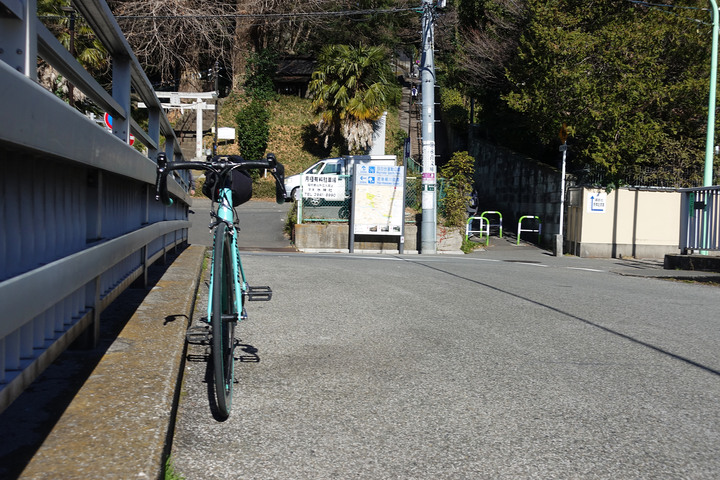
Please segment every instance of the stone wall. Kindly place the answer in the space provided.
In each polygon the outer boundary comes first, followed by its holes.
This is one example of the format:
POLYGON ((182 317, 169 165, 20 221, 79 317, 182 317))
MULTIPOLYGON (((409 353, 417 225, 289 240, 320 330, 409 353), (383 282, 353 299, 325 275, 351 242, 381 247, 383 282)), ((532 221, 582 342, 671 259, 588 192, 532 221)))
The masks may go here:
POLYGON ((516 233, 518 220, 521 216, 535 215, 540 217, 542 224, 542 243, 549 246, 558 232, 560 208, 560 171, 554 168, 525 156, 492 144, 475 136, 471 131, 468 147, 469 154, 476 159, 475 174, 475 183, 479 198, 479 211, 500 211, 503 216, 503 228, 516 233))
MULTIPOLYGON (((677 191, 650 188, 617 189, 607 195, 607 204, 600 210, 589 209, 588 200, 592 195, 604 194, 602 190, 574 188, 566 190, 566 206, 563 251, 583 257, 612 257, 661 258, 665 255, 679 253, 680 195, 677 191)), ((496 210, 503 214, 503 230, 517 232, 518 218, 525 215, 538 215, 542 222, 542 246, 554 247, 555 237, 559 232, 561 174, 559 170, 478 138, 471 131, 468 151, 476 160, 475 183, 479 196, 479 211, 496 210)), ((537 238, 528 234, 527 239, 537 238)))

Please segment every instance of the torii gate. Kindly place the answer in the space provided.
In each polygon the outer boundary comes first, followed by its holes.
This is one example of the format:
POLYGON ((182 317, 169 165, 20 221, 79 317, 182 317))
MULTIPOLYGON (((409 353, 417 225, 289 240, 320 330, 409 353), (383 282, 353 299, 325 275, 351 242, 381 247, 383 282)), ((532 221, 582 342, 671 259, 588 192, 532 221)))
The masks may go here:
MULTIPOLYGON (((169 110, 176 109, 183 111, 191 109, 196 109, 196 153, 195 160, 199 161, 203 158, 202 147, 202 137, 203 125, 202 114, 204 110, 215 110, 215 104, 205 102, 205 100, 217 98, 217 93, 214 91, 210 92, 156 92, 158 99, 169 99, 169 103, 162 103, 161 106, 165 109, 169 110), (182 103, 182 100, 196 100, 192 103, 182 103)), ((145 103, 139 103, 138 108, 145 108, 145 103)))

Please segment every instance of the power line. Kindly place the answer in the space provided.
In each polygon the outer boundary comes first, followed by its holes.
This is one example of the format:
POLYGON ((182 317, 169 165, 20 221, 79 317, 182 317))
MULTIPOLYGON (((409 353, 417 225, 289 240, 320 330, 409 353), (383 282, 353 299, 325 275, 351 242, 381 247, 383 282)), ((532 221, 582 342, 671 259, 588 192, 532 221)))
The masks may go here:
POLYGON ((117 19, 185 19, 189 18, 194 19, 276 19, 306 17, 335 17, 365 15, 388 14, 416 11, 416 8, 393 8, 391 9, 379 9, 336 11, 306 12, 282 13, 239 14, 221 14, 199 15, 118 15, 114 17, 117 19))

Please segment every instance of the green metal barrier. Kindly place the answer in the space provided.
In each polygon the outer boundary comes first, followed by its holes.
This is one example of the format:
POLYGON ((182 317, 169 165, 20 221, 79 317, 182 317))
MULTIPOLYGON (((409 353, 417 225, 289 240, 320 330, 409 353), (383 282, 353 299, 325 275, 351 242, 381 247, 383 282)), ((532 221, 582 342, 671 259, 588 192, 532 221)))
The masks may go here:
POLYGON ((536 216, 521 216, 518 223, 517 236, 517 245, 519 245, 521 237, 521 232, 534 232, 538 233, 538 244, 540 243, 541 233, 541 226, 542 226, 541 222, 540 217, 536 216), (537 229, 522 229, 522 221, 525 219, 536 219, 537 223, 537 229))
POLYGON ((502 214, 498 211, 485 211, 481 213, 480 217, 485 218, 488 224, 488 228, 496 226, 499 228, 499 237, 502 238, 502 214), (487 216, 488 215, 497 215, 498 217, 498 223, 494 224, 491 224, 487 216))
POLYGON ((467 220, 466 225, 466 231, 465 240, 467 241, 472 233, 473 234, 479 233, 481 240, 483 232, 485 232, 486 242, 486 246, 489 246, 490 225, 486 217, 478 216, 480 217, 471 217, 467 220), (472 222, 475 220, 479 220, 480 224, 479 226, 479 230, 472 230, 472 222))

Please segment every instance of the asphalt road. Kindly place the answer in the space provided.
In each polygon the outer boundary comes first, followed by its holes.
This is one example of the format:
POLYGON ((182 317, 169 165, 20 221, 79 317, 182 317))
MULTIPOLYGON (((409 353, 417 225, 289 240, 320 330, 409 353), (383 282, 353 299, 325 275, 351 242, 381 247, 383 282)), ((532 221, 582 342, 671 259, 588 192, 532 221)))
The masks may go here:
MULTIPOLYGON (((240 233, 238 239, 241 248, 249 248, 257 250, 270 249, 290 249, 290 241, 283 233, 283 229, 287 216, 288 210, 292 207, 292 202, 279 205, 273 202, 252 200, 235 208, 239 219, 240 233)), ((209 228, 210 218, 209 213, 211 201, 206 198, 194 198, 189 219, 193 223, 188 235, 190 244, 210 246, 212 242, 211 232, 209 228)))
POLYGON ((717 325, 720 300, 717 287, 619 274, 658 269, 657 263, 555 257, 532 247, 511 247, 510 243, 466 256, 322 255, 265 252, 244 254, 244 266, 251 284, 273 286, 273 301, 248 304, 249 320, 241 324, 233 412, 226 422, 216 422, 209 407, 203 348, 191 346, 172 449, 174 468, 188 479, 464 479, 487 478, 714 479, 720 477, 720 408, 720 330, 717 325))

